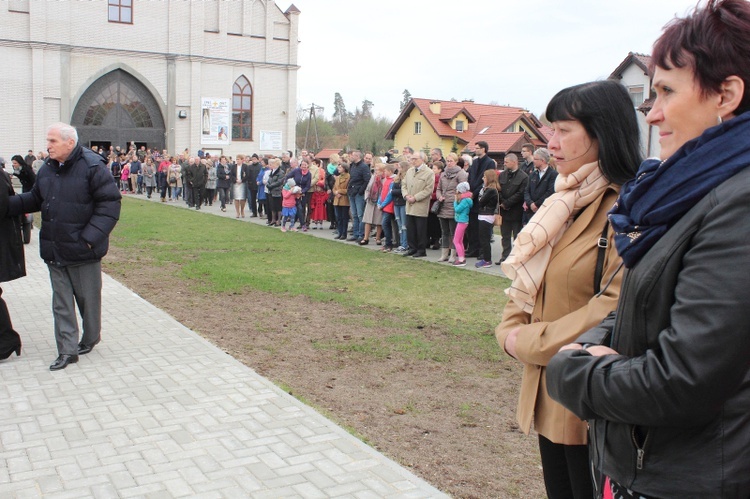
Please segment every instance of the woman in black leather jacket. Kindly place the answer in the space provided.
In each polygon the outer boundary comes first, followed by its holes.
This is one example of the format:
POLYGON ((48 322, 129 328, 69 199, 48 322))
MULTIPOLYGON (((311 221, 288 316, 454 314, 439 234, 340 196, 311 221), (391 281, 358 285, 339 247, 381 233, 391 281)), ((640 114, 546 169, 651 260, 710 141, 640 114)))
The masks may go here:
POLYGON ((657 41, 653 52, 655 101, 646 121, 660 130, 661 160, 645 160, 634 180, 624 185, 610 216, 618 252, 623 258, 625 272, 617 311, 574 343, 563 347, 548 365, 547 382, 550 395, 590 424, 591 460, 600 477, 598 493, 610 497, 750 497, 750 248, 750 37, 750 3, 743 0, 710 0, 686 18, 671 22, 657 41))

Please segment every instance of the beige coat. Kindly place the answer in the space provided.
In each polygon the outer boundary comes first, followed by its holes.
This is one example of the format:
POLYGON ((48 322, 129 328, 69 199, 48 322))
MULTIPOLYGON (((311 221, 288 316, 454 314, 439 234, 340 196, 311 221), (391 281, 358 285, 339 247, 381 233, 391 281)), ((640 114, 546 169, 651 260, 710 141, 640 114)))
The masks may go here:
POLYGON ((406 202, 406 214, 419 217, 427 217, 429 214, 429 202, 434 189, 435 181, 435 175, 431 168, 426 164, 422 164, 417 172, 417 168, 410 168, 407 172, 402 183, 402 194, 405 200, 408 195, 414 196, 416 203, 406 202))
MULTIPOLYGON (((595 298, 593 284, 598 248, 597 244, 607 219, 606 214, 616 201, 617 193, 614 188, 609 188, 580 214, 555 246, 532 314, 527 314, 509 300, 504 310, 503 321, 496 329, 496 337, 502 347, 511 329, 521 326, 516 345, 518 358, 523 364, 524 369, 517 411, 517 419, 522 431, 528 434, 533 419, 536 431, 555 443, 569 445, 582 445, 587 443, 587 424, 548 396, 546 384, 546 365, 561 346, 572 342, 616 309, 623 273, 622 268, 600 297, 595 298)), ((622 261, 614 248, 613 233, 611 227, 608 232, 609 245, 606 251, 601 288, 603 289, 622 261)))

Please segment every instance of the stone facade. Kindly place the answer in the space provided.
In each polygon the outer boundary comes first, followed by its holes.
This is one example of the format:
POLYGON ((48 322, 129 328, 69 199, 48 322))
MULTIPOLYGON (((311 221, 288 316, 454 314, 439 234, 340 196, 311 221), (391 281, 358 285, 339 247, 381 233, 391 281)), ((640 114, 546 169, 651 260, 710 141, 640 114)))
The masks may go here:
POLYGON ((244 77, 251 87, 251 140, 235 140, 230 133, 230 144, 202 147, 233 156, 240 153, 277 153, 281 150, 261 150, 260 131, 281 132, 281 149, 294 149, 295 139, 296 97, 299 11, 292 5, 283 13, 272 0, 195 0, 183 1, 129 0, 114 2, 106 0, 64 1, 8 0, 0 3, 0 56, 5 70, 0 73, 0 89, 5 119, 0 122, 0 156, 24 155, 29 148, 38 151, 45 147, 46 125, 59 120, 78 126, 82 144, 107 142, 122 146, 132 140, 175 153, 187 148, 194 154, 201 146, 201 98, 232 99, 234 82, 244 77), (125 10, 113 13, 111 3, 122 4, 125 10), (111 22, 113 18, 133 22, 111 22))

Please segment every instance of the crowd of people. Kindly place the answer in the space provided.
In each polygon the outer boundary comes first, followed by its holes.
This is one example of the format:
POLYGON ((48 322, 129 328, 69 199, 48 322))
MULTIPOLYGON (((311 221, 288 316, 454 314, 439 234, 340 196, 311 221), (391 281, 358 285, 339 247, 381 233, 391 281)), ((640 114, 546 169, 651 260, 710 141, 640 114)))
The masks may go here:
POLYGON ((365 246, 373 240, 385 252, 393 252, 415 258, 426 257, 428 249, 440 251, 439 261, 465 267, 468 257, 477 257, 476 268, 492 267, 491 243, 494 238, 494 226, 500 226, 503 238, 503 257, 495 264, 500 265, 510 252, 513 236, 554 190, 555 171, 554 158, 547 149, 525 144, 522 149, 523 166, 514 153, 506 155, 503 170, 487 155, 488 143, 481 141, 475 144, 476 155, 450 153, 444 157, 442 150, 416 151, 407 145, 401 152, 391 151, 384 157, 357 150, 333 155, 325 162, 303 149, 297 158, 288 151, 278 156, 239 155, 235 158, 205 154, 191 155, 187 152, 171 156, 164 151, 131 148, 127 153, 114 150, 108 155, 108 168, 123 194, 159 195, 162 202, 181 200, 195 209, 219 203, 222 211, 233 202, 237 218, 244 218, 246 207, 253 217, 264 217, 267 225, 291 231, 323 230, 325 224, 336 233, 335 238, 365 246), (468 183, 467 189, 457 199, 457 188, 460 183, 468 183))
MULTIPOLYGON (((107 249, 107 238, 119 216, 120 191, 185 202, 196 209, 219 202, 223 211, 233 202, 238 219, 247 209, 283 231, 336 229, 336 238, 367 246, 373 236, 383 251, 421 258, 429 248, 441 251, 440 261, 463 267, 471 256, 481 268, 493 265, 490 242, 499 224, 504 249, 497 263, 512 281, 497 338, 504 351, 524 366, 516 417, 522 432, 537 430, 545 487, 550 498, 750 497, 750 437, 750 314, 750 274, 740 271, 750 265, 750 140, 750 3, 743 0, 709 0, 689 14, 668 24, 653 50, 654 99, 646 121, 659 129, 661 158, 641 159, 636 113, 627 90, 618 81, 597 81, 565 88, 552 98, 545 113, 554 131, 547 149, 524 145, 520 156, 506 154, 501 171, 488 155, 488 143, 476 141, 474 156, 406 148, 383 159, 357 150, 322 161, 305 151, 300 155, 218 157, 137 150, 98 156, 80 148, 73 127, 57 123, 48 132, 50 159, 33 182, 35 158, 13 156, 14 171, 28 192, 15 196, 6 175, 0 181, 0 281, 23 276, 23 254, 13 217, 52 204, 43 214, 40 252, 50 268, 59 356, 49 369, 62 369, 93 349, 100 339, 100 262, 107 249), (84 188, 95 195, 88 205, 71 211, 67 204, 89 198, 75 191, 84 188), (84 337, 79 344, 74 299, 84 319, 84 337)), ((21 343, 0 297, 0 359, 20 354, 21 343)))

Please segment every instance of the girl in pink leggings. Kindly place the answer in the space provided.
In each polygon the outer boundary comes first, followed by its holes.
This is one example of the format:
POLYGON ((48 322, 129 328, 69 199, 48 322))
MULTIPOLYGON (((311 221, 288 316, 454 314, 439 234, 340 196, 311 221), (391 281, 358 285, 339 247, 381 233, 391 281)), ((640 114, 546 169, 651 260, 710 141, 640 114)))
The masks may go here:
POLYGON ((457 222, 453 242, 456 249, 456 259, 452 265, 458 267, 462 267, 466 265, 465 254, 465 249, 463 244, 464 236, 469 220, 469 213, 473 205, 472 194, 468 182, 462 182, 457 185, 456 190, 457 194, 454 200, 455 221, 457 222))

